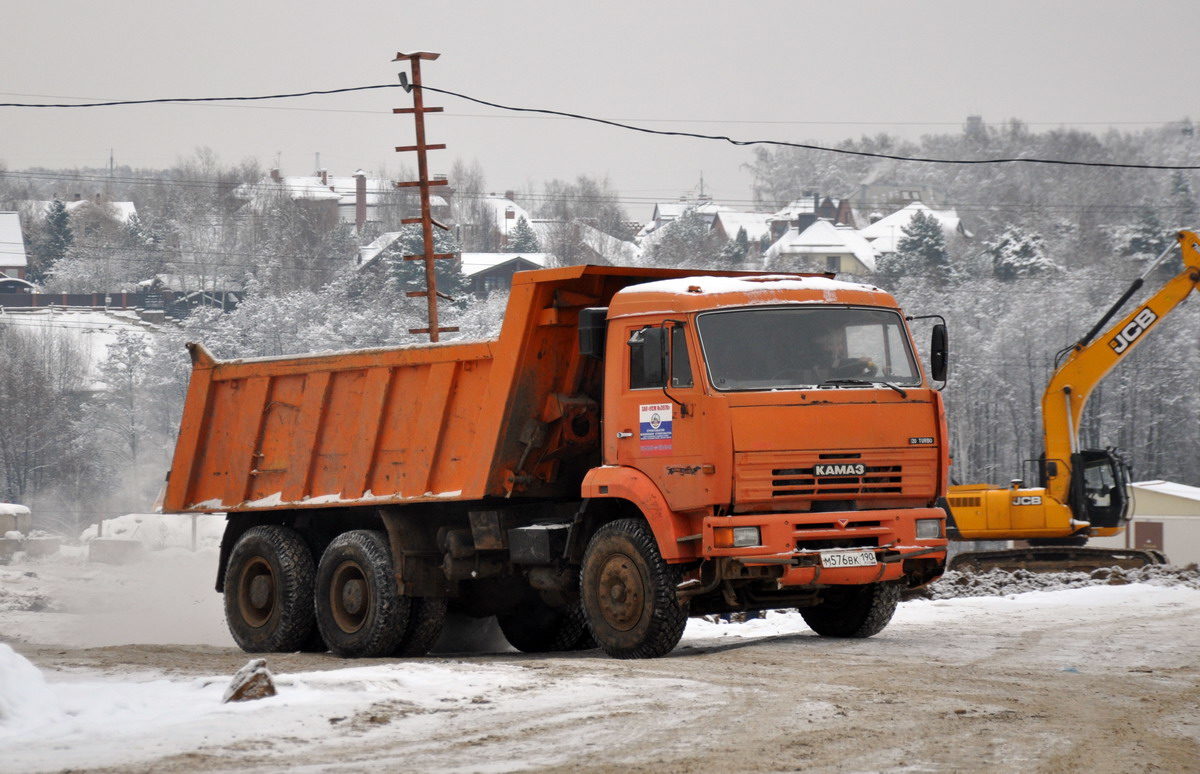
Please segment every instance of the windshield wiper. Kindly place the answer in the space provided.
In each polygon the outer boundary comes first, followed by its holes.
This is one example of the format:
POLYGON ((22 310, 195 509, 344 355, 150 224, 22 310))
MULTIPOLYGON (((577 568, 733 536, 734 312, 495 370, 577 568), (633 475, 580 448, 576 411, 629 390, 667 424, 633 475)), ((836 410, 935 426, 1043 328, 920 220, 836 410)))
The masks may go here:
POLYGON ((850 385, 873 386, 876 384, 881 384, 899 393, 903 398, 907 398, 907 392, 897 385, 886 381, 875 381, 860 379, 843 378, 841 379, 831 379, 823 381, 819 386, 834 385, 850 385))

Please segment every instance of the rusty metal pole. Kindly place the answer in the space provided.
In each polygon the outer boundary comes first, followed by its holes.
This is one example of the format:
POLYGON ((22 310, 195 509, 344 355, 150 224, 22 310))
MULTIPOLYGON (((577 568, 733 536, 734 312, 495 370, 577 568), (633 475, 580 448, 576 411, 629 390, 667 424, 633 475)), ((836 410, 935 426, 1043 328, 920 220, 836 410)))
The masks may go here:
POLYGON ((439 326, 437 302, 439 296, 447 297, 437 291, 437 281, 434 261, 438 259, 453 258, 453 254, 435 254, 433 227, 436 225, 445 230, 449 228, 433 219, 430 198, 430 186, 447 185, 447 180, 430 180, 426 151, 445 149, 445 144, 427 145, 426 140, 424 114, 428 112, 442 112, 442 107, 428 107, 424 105, 420 64, 422 60, 435 60, 441 55, 429 52, 419 52, 412 54, 398 53, 393 61, 408 60, 411 72, 411 84, 401 74, 401 83, 413 96, 413 108, 394 108, 393 113, 412 113, 415 121, 415 145, 395 147, 397 152, 411 151, 417 153, 418 169, 418 181, 396 182, 398 188, 415 187, 419 189, 421 217, 401 219, 402 224, 422 224, 423 253, 419 255, 404 255, 404 260, 424 260, 426 290, 407 292, 410 297, 427 297, 428 328, 410 329, 410 333, 428 333, 431 342, 438 342, 440 332, 455 332, 457 328, 439 326))

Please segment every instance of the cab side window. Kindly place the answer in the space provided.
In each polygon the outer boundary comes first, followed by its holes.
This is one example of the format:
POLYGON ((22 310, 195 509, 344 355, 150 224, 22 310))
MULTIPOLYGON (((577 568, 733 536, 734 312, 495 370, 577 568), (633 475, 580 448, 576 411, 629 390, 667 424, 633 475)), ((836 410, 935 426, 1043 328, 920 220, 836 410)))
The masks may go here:
POLYGON ((672 356, 671 387, 689 387, 693 386, 692 372, 683 328, 677 326, 672 328, 671 340, 672 356))
MULTIPOLYGON (((645 329, 633 332, 629 340, 629 389, 651 389, 664 387, 667 376, 667 363, 662 363, 661 374, 647 374, 644 354, 641 346, 645 329)), ((690 387, 694 384, 684 330, 679 326, 674 326, 670 329, 671 351, 670 374, 671 387, 690 387)))

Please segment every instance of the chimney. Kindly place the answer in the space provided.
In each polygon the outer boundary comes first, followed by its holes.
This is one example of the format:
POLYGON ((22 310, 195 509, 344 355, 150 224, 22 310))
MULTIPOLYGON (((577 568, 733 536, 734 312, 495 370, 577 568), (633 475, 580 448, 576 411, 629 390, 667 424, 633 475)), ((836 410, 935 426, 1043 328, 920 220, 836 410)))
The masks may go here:
POLYGON ((366 173, 360 169, 354 175, 356 188, 355 197, 355 221, 356 229, 360 234, 366 222, 366 173))
POLYGON ((277 168, 272 168, 270 171, 270 179, 277 183, 282 182, 282 178, 280 174, 280 170, 277 168))

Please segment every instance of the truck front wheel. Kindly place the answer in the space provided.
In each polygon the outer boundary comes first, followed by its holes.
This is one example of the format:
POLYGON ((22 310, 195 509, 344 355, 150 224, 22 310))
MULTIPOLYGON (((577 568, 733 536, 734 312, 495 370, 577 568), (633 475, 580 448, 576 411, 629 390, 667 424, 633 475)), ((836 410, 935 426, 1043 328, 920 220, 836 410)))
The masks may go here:
POLYGON ((611 656, 618 658, 651 658, 668 654, 679 642, 687 622, 687 607, 676 598, 677 572, 663 559, 652 533, 644 522, 634 519, 621 519, 602 526, 591 539, 584 555, 581 572, 581 588, 583 607, 588 625, 598 646, 611 656))
POLYGON ((299 650, 312 640, 316 629, 313 607, 315 563, 307 545, 299 533, 289 527, 268 525, 252 527, 241 535, 230 554, 224 577, 224 606, 229 629, 236 643, 246 652, 285 652, 299 650))
POLYGON ((900 598, 901 583, 873 583, 860 586, 831 587, 825 590, 825 599, 819 605, 800 609, 801 616, 813 631, 822 636, 845 638, 866 638, 881 632, 891 620, 900 598))
POLYGON ((315 604, 317 624, 324 640, 333 654, 344 657, 382 657, 391 655, 397 650, 406 632, 411 605, 410 599, 398 594, 387 540, 382 533, 370 530, 356 530, 341 534, 330 543, 323 554, 317 569, 315 604))

